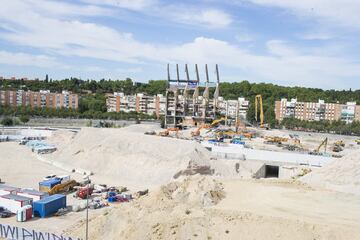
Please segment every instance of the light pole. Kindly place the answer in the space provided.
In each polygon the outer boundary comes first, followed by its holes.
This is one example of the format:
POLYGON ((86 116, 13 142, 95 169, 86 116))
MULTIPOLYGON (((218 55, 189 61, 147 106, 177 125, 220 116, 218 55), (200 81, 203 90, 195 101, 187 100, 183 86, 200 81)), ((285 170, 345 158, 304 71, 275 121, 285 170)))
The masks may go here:
POLYGON ((89 175, 86 177, 84 178, 87 179, 88 183, 87 184, 87 188, 86 193, 87 191, 86 200, 87 200, 86 203, 86 238, 84 239, 88 240, 88 222, 89 218, 88 217, 89 201, 89 197, 90 181, 90 175, 89 175))

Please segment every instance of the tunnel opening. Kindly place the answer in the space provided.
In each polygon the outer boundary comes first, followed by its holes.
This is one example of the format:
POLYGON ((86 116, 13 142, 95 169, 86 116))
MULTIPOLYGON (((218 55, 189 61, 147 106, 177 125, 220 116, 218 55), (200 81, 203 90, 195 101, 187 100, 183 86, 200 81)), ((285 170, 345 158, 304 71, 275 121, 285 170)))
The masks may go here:
POLYGON ((278 178, 279 176, 279 166, 269 165, 265 165, 265 178, 278 178))

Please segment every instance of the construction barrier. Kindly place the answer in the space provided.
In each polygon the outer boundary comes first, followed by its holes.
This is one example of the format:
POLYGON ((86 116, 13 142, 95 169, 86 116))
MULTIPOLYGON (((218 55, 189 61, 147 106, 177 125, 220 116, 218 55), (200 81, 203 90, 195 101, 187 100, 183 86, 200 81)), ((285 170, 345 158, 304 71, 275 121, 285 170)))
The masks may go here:
POLYGON ((75 238, 47 232, 43 232, 34 230, 29 230, 21 227, 13 226, 2 224, 0 224, 0 239, 15 240, 68 240, 82 240, 79 238, 75 238))

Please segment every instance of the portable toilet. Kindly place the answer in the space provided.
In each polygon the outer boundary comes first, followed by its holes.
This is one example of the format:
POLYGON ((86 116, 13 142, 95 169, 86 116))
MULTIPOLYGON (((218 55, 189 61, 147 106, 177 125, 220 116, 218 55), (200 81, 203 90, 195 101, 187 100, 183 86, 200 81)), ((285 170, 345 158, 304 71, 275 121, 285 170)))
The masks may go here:
POLYGON ((24 222, 31 219, 32 217, 33 212, 32 207, 33 206, 28 205, 26 206, 25 206, 19 209, 16 214, 16 218, 18 222, 24 222))
POLYGON ((33 206, 32 205, 33 202, 31 198, 23 197, 25 196, 20 196, 12 194, 10 194, 6 195, 0 196, 0 206, 1 206, 9 210, 9 211, 13 213, 17 213, 18 210, 27 205, 33 206))

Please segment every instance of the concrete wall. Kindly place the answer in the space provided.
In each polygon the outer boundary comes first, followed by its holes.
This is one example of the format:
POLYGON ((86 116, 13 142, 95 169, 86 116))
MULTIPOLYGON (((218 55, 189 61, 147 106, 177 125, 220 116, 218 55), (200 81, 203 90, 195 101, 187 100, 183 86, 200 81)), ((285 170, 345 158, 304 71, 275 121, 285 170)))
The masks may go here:
MULTIPOLYGON (((256 160, 272 162, 277 162, 286 164, 303 165, 315 166, 316 167, 323 166, 327 164, 334 159, 330 157, 320 156, 305 154, 290 152, 281 152, 261 150, 244 148, 244 147, 240 145, 230 144, 224 144, 223 146, 211 145, 212 150, 212 154, 215 156, 221 154, 237 154, 240 156, 244 155, 246 160, 256 160)), ((205 143, 204 146, 209 146, 209 144, 205 143)))

